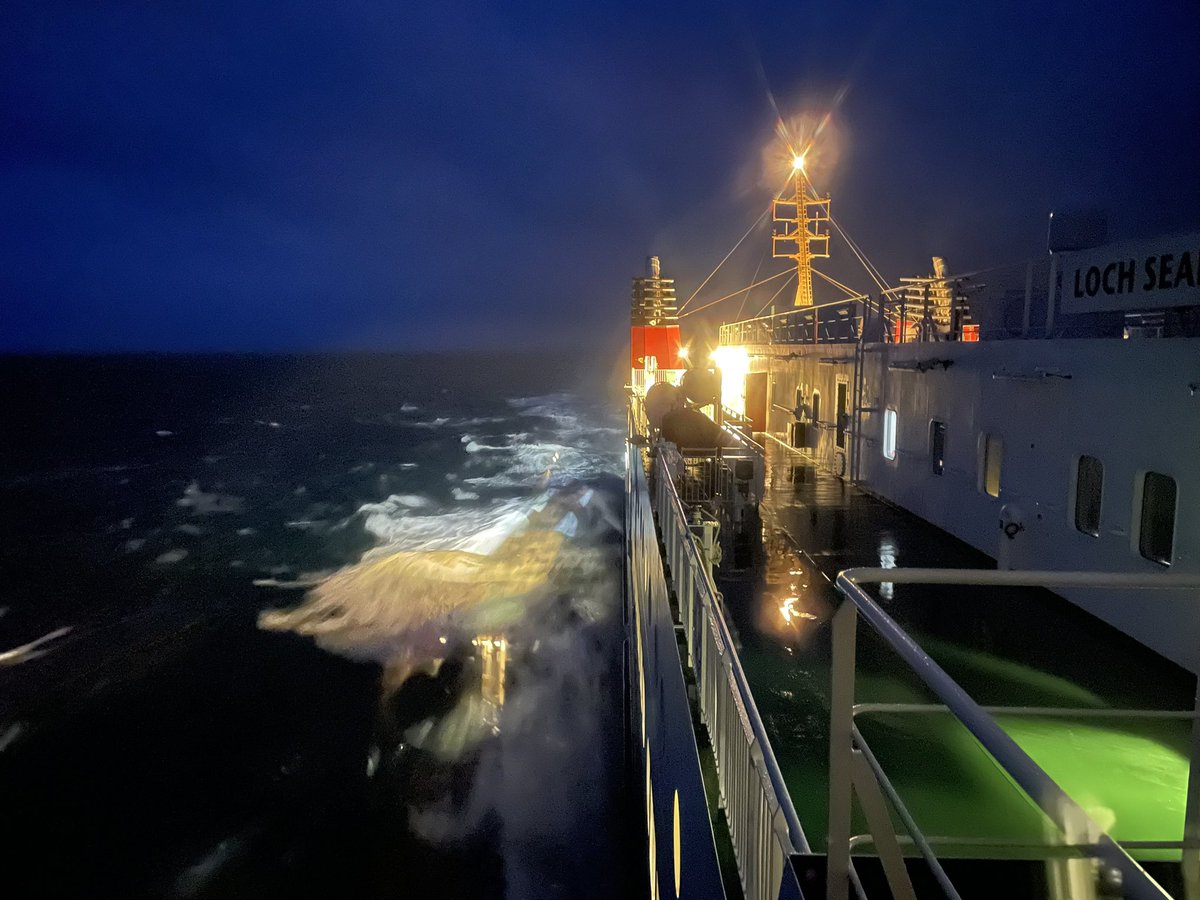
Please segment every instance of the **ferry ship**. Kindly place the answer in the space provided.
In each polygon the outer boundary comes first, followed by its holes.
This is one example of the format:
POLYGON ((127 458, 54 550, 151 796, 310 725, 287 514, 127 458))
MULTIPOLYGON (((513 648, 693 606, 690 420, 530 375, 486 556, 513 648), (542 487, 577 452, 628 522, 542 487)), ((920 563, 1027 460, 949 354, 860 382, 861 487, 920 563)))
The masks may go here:
POLYGON ((626 658, 632 781, 642 786, 650 897, 900 897, 1200 898, 1200 485, 1200 233, 1110 244, 1102 217, 1090 212, 1051 215, 1048 253, 1019 265, 955 275, 936 257, 930 274, 889 283, 871 266, 874 291, 856 293, 812 267, 830 251, 830 200, 815 194, 798 155, 787 188, 772 204, 772 248, 795 280, 794 306, 722 325, 714 348, 683 332, 674 284, 655 257, 633 283, 626 492, 626 658), (813 296, 814 273, 845 295, 828 303, 813 296))

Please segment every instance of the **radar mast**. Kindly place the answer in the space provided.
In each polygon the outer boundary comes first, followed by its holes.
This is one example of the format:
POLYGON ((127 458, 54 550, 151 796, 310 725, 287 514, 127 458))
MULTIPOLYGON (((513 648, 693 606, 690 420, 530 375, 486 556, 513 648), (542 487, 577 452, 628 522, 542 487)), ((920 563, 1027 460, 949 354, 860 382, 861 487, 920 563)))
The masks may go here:
POLYGON ((795 260, 797 275, 795 307, 813 306, 812 273, 812 259, 829 258, 830 197, 818 198, 808 196, 810 187, 805 168, 805 155, 797 154, 792 159, 792 180, 793 196, 774 200, 772 206, 774 229, 772 236, 772 254, 774 258, 789 258, 795 260))

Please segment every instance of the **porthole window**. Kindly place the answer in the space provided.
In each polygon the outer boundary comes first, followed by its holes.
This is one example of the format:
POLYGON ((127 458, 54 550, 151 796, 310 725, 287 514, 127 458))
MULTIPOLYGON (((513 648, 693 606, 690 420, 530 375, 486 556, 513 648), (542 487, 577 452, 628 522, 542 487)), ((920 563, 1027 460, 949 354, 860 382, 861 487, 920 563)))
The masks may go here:
POLYGON ((1082 454, 1078 460, 1076 470, 1074 510, 1074 520, 1075 528, 1082 533, 1096 537, 1100 535, 1100 520, 1103 484, 1103 465, 1098 458, 1082 454))
POLYGON ((1001 475, 1004 449, 1003 440, 998 434, 984 433, 980 438, 979 486, 982 491, 992 497, 999 497, 1001 488, 1001 475))
POLYGON ((934 475, 940 476, 944 474, 945 462, 945 443, 946 423, 933 419, 930 423, 929 436, 930 460, 931 470, 934 475))
POLYGON ((895 459, 897 451, 897 433, 898 423, 896 410, 888 408, 884 410, 883 433, 883 446, 882 451, 885 458, 890 460, 895 459))
POLYGON ((1139 549, 1141 556, 1168 567, 1172 562, 1177 494, 1177 484, 1172 477, 1157 472, 1147 472, 1144 477, 1142 488, 1139 540, 1139 549))

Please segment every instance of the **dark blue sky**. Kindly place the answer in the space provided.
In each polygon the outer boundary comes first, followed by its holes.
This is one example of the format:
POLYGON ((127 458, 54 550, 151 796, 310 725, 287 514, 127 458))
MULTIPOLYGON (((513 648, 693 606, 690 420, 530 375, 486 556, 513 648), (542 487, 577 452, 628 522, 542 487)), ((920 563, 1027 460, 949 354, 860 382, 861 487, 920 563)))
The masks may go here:
MULTIPOLYGON (((535 346, 617 335, 627 322, 628 280, 658 251, 686 297, 756 217, 769 196, 760 171, 775 121, 768 87, 786 116, 827 111, 841 89, 820 178, 834 196, 834 214, 888 277, 926 271, 935 252, 960 271, 1044 252, 1046 213, 1064 205, 1107 206, 1114 238, 1195 229, 1200 221, 1200 23, 1193 0, 1165 3, 690 3, 398 2, 287 3, 7 2, 0 12, 0 350, 432 348, 466 345, 535 346)), ((701 296, 715 296, 749 282, 766 240, 757 234, 701 296)), ((837 243, 827 270, 863 288, 866 283, 837 243)))

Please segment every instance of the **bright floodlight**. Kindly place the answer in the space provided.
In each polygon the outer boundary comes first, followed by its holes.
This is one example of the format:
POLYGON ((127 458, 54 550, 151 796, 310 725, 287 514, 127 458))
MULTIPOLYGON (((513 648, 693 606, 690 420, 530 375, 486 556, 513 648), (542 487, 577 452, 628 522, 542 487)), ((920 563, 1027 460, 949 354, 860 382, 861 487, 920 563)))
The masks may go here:
POLYGON ((687 359, 689 355, 689 351, 688 347, 684 346, 680 346, 677 351, 677 356, 681 359, 687 359))
POLYGON ((803 169, 805 162, 804 155, 794 155, 792 162, 793 170, 799 170, 803 169))

